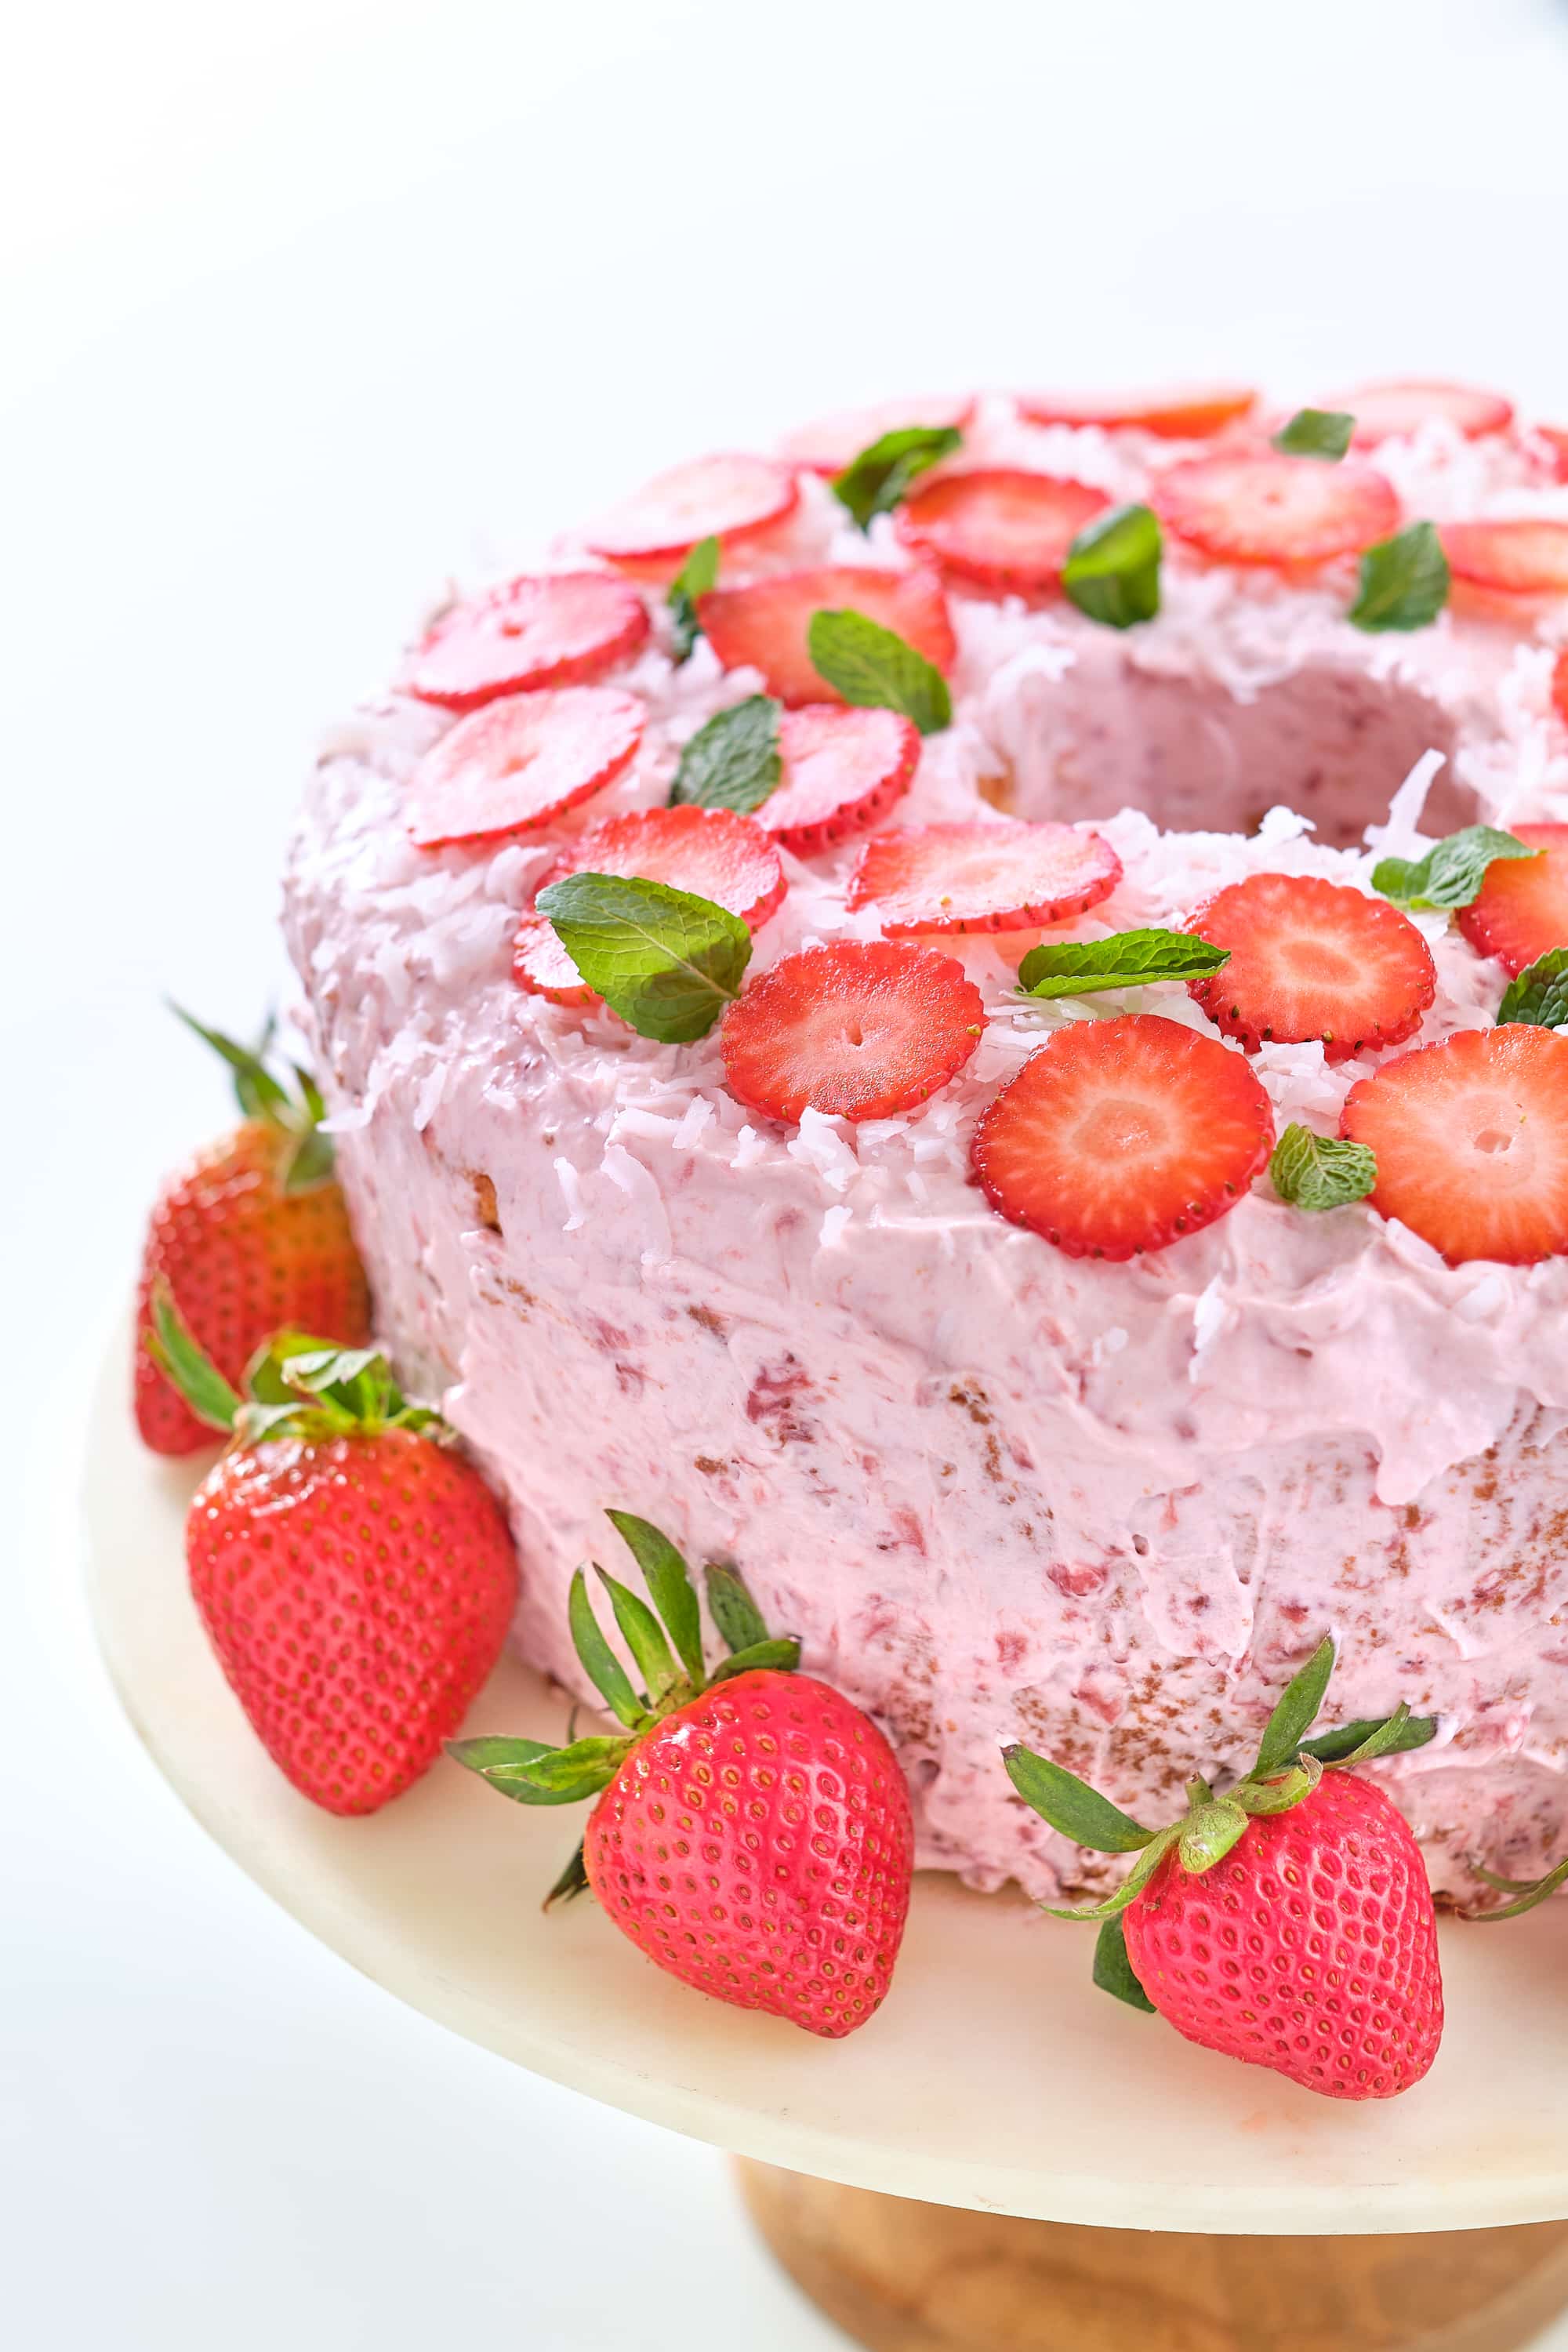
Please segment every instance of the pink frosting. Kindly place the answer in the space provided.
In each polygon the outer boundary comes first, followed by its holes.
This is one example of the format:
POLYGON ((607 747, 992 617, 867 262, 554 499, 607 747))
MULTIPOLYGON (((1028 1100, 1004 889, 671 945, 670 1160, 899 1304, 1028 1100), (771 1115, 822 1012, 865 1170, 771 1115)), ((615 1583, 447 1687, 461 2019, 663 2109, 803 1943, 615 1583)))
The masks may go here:
MULTIPOLYGON (((648 705, 645 746, 626 777, 537 845, 419 852, 405 835, 401 801, 414 762, 451 722, 396 697, 367 703, 323 748, 289 863, 285 918, 383 1332, 405 1379, 443 1402, 508 1500, 524 1566, 520 1649, 579 1691, 563 1610, 570 1570, 588 1554, 615 1562, 608 1504, 657 1520, 693 1556, 734 1559, 776 1628, 887 1727, 910 1779, 923 1862, 1047 1895, 1102 1875, 1014 1798, 996 1751, 1022 1737, 1157 1822, 1194 1771, 1242 1761, 1285 1677, 1326 1630, 1342 1643, 1335 1711, 1370 1716, 1403 1698, 1442 1719, 1434 1745, 1383 1769, 1426 1843, 1436 1883, 1462 1889, 1474 1856, 1522 1874, 1568 1843, 1568 1265, 1447 1266, 1416 1236, 1360 1207, 1310 1216, 1280 1204, 1265 1181, 1216 1227, 1126 1266, 1076 1262, 994 1215, 967 1177, 977 1115, 1053 1022, 1138 1008, 1210 1026, 1179 987, 1042 1007, 1019 1003, 1005 940, 951 941, 987 998, 988 1030, 961 1076, 918 1112, 855 1128, 809 1113, 795 1131, 752 1119, 724 1090, 716 1040, 674 1048, 520 992, 508 975, 515 918, 563 838, 601 815, 662 801, 682 740, 756 677, 720 672, 705 645, 681 670, 653 646, 616 677, 648 705)), ((1450 615, 1410 636, 1368 637, 1345 624, 1343 580, 1304 588, 1172 562, 1160 620, 1123 635, 1076 615, 955 596, 955 724, 927 742, 900 823, 985 812, 1092 817, 1123 858, 1125 880, 1074 936, 1179 919, 1217 886, 1258 869, 1365 883, 1376 853, 1410 853, 1457 821, 1568 815, 1568 756, 1548 709, 1552 624, 1527 636, 1450 615)), ((1568 512, 1568 501, 1512 444, 1467 444, 1441 426, 1379 452, 1412 513, 1568 512)), ((1068 427, 1031 428, 991 401, 968 435, 965 459, 1027 463, 1138 496, 1150 463, 1190 453, 1068 427)), ((786 865, 790 895, 756 940, 755 970, 813 939, 876 935, 874 916, 844 911, 849 851, 786 865)), ((1504 978, 1436 917, 1422 917, 1440 980, 1424 1040, 1490 1022, 1504 978)), ((1278 1115, 1330 1126, 1363 1062, 1331 1070, 1316 1046, 1269 1047, 1256 1061, 1278 1115)), ((825 486, 807 478, 784 548, 751 562, 867 559, 825 486)), ((903 560, 880 522, 873 559, 903 560)))

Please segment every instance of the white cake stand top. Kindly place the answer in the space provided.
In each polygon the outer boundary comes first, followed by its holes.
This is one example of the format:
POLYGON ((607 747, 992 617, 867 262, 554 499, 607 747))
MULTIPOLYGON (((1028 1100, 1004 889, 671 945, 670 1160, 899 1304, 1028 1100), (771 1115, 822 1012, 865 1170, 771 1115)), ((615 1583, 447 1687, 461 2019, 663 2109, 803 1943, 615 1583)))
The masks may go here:
MULTIPOLYGON (((90 1427, 85 1498, 91 1600, 100 1639, 122 1700, 157 1765, 217 1843, 314 1935, 402 2000, 478 2044, 604 2102, 752 2158, 882 2192, 1058 2221, 1189 2231, 1357 2233, 1481 2227, 1568 2218, 1568 1904, 1492 1931, 1446 1924, 1442 1944, 1451 2022, 1433 2074, 1399 2101, 1345 2107, 1191 2048, 1168 2030, 1095 1992, 1089 1981, 1091 1930, 1047 1920, 1016 1898, 976 1896, 942 1876, 921 1877, 892 1993, 872 2024, 839 2044, 706 2000, 658 1972, 584 1899, 546 1918, 539 1902, 580 1831, 576 1810, 527 1811, 446 1764, 379 1817, 339 1822, 296 1796, 253 1738, 208 1650, 185 1590, 181 1525, 195 1474, 145 1456, 131 1432, 122 1345, 102 1376, 90 1427)), ((509 1660, 490 1681, 468 1728, 548 1736, 564 1712, 536 1678, 509 1660)))

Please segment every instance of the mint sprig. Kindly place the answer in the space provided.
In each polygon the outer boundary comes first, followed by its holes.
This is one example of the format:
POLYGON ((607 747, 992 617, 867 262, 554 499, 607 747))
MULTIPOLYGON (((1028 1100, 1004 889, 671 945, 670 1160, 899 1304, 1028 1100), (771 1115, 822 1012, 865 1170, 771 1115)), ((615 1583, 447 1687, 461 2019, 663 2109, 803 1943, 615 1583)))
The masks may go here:
POLYGON ((1568 946, 1552 949, 1531 963, 1510 981, 1499 1007, 1497 1025, 1526 1024, 1554 1028, 1568 1024, 1568 946))
POLYGON ((768 696, 755 695, 718 713, 693 734, 683 749, 669 795, 669 805, 690 804, 748 814, 759 808, 778 785, 783 772, 778 742, 781 705, 768 696))
POLYGON ((1373 1192, 1378 1181, 1375 1156, 1369 1147, 1347 1139, 1318 1134, 1302 1124, 1294 1122, 1285 1128, 1269 1160, 1269 1176, 1281 1200, 1306 1212, 1324 1212, 1359 1201, 1373 1192))
POLYGON ((751 953, 750 933, 740 919, 709 899, 646 879, 581 871, 549 886, 538 895, 537 909, 546 917, 584 980, 640 1034, 664 1042, 689 1043, 706 1035, 728 1003, 736 998, 751 953))
POLYGON ((1335 462, 1344 457, 1352 444, 1355 424, 1354 415, 1306 407, 1296 412, 1272 437, 1272 446, 1282 454, 1320 458, 1335 462))
POLYGON ((952 722, 951 697, 944 677, 901 636, 853 609, 823 609, 812 614, 807 630, 807 654, 816 672, 853 707, 889 708, 911 720, 922 735, 937 731, 952 722))
POLYGON ((903 500, 915 479, 962 445, 963 434, 955 427, 931 427, 916 425, 890 430, 862 449, 846 468, 831 479, 833 492, 864 533, 876 515, 889 511, 903 500))
POLYGON ((1163 541, 1157 519, 1148 505, 1121 504, 1097 517, 1074 537, 1062 574, 1063 592, 1086 616, 1110 626, 1124 629, 1154 617, 1160 609, 1160 569, 1163 541))
POLYGON ((1361 557, 1359 593, 1346 617, 1354 625, 1366 632, 1411 631, 1431 625, 1447 603, 1450 587, 1450 568, 1436 527, 1430 521, 1418 521, 1397 534, 1367 549, 1361 557))
POLYGON ((1142 928, 1096 940, 1042 943, 1027 952, 1018 967, 1019 992, 1043 1000, 1082 995, 1165 981, 1184 982, 1216 973, 1229 961, 1229 951, 1185 931, 1142 928))
POLYGON ((698 598, 716 586, 720 560, 720 541, 711 535, 696 542, 668 589, 666 602, 672 617, 673 657, 678 667, 689 658, 701 632, 696 607, 698 598))
POLYGON ((1480 892, 1489 865, 1500 859, 1529 858, 1541 855, 1504 830, 1474 824, 1447 836, 1417 862, 1391 856, 1379 861, 1372 875, 1373 888, 1405 910, 1453 910, 1470 906, 1480 892))

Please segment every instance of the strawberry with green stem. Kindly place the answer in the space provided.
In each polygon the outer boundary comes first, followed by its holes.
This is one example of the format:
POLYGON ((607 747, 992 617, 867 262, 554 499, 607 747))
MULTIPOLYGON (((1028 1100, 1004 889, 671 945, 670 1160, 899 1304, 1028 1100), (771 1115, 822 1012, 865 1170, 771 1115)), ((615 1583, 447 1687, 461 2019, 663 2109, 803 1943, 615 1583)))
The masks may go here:
POLYGON ((704 1661, 699 1598, 680 1553, 649 1521, 615 1509, 606 1514, 640 1567, 653 1605, 595 1566, 642 1687, 637 1687, 597 1622, 582 1568, 571 1582, 568 1620, 581 1665, 621 1728, 553 1748, 534 1740, 487 1738, 453 1743, 449 1753, 515 1802, 550 1806, 596 1799, 583 1841, 545 1902, 592 1889, 616 1927, 650 1958, 687 1984, 741 2008, 766 2011, 829 2039, 864 2025, 885 1997, 903 1931, 910 1892, 913 1837, 907 1788, 889 1744, 870 1719, 831 1686, 797 1673, 799 1642, 772 1636, 738 1572, 713 1563, 705 1570, 709 1612, 731 1654, 710 1672, 704 1661))
POLYGON ((326 1108, 310 1073, 294 1065, 292 1088, 268 1066, 270 1027, 254 1051, 175 1008, 181 1019, 229 1065, 244 1123, 203 1150, 163 1185, 148 1225, 138 1290, 133 1382, 137 1423, 144 1444, 161 1454, 182 1455, 211 1444, 213 1433, 189 1408, 145 1344, 153 1327, 153 1293, 165 1284, 199 1345, 232 1388, 262 1339, 286 1325, 326 1333, 342 1345, 357 1346, 369 1335, 369 1293, 333 1168, 333 1142, 321 1129, 326 1108))
POLYGON ((1201 1778, 1190 1782, 1185 1817, 1157 1832, 1143 1826, 1060 1766, 1017 1745, 1005 1750, 1005 1767, 1016 1790, 1060 1834, 1098 1852, 1137 1855, 1127 1879, 1105 1902, 1053 1915, 1100 1922, 1094 1981, 1134 2007, 1157 2012, 1199 2045, 1277 2070, 1310 2090, 1349 2100, 1397 2095, 1426 2074, 1441 2040, 1443 2004, 1433 1902, 1421 1853, 1406 1822, 1382 1790, 1347 1768, 1426 1744, 1437 1727, 1403 1705, 1384 1720, 1359 1721, 1309 1739, 1335 1664, 1334 1643, 1326 1638, 1279 1698, 1250 1770, 1220 1794, 1201 1778))
POLYGON ((515 1610, 519 1575, 509 1530, 499 1504, 436 1412, 404 1400, 383 1357, 372 1347, 347 1349, 297 1332, 279 1333, 256 1354, 240 1394, 198 1346, 162 1283, 153 1290, 151 1349, 195 1415, 232 1440, 195 1495, 186 1520, 186 1554, 193 1597, 226 1676, 271 1759, 303 1795, 335 1814, 368 1814, 404 1792, 436 1759, 498 1660, 515 1610))

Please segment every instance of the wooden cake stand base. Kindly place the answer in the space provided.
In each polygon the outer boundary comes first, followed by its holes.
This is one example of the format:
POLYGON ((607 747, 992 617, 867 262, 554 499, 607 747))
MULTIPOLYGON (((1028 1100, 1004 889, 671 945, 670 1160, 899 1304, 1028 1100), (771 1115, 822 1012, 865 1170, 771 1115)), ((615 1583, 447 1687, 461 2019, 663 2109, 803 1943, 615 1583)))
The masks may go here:
POLYGON ((1530 2342, 1568 2303, 1568 2223, 1373 2237, 1218 2236, 1079 2226, 959 2210, 858 2189, 742 2159, 736 2167, 743 2199, 767 2245, 806 2295, 868 2352, 1509 2352, 1530 2342))

